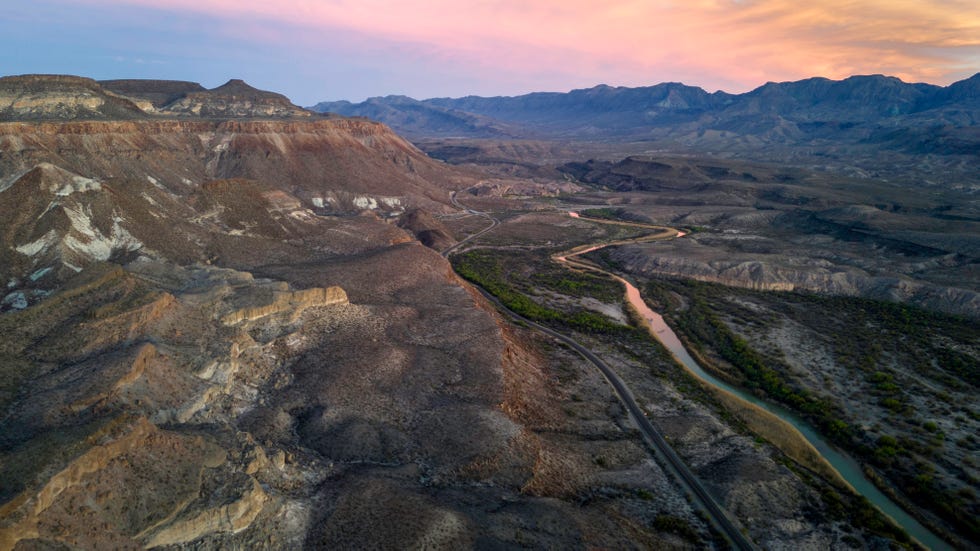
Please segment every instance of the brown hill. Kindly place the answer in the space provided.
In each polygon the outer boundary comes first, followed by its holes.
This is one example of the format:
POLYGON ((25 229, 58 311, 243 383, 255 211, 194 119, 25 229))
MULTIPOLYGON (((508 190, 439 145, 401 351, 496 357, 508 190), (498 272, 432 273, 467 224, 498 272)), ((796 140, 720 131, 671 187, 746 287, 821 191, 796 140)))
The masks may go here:
POLYGON ((159 109, 193 92, 201 92, 207 90, 197 82, 158 80, 128 79, 120 80, 106 80, 97 82, 104 89, 115 94, 137 99, 147 101, 155 108, 159 109))
POLYGON ((45 161, 80 175, 103 175, 115 178, 155 182, 172 194, 184 195, 206 180, 238 177, 280 183, 303 200, 306 206, 329 209, 351 199, 386 198, 394 198, 398 201, 375 201, 378 210, 391 210, 395 204, 423 204, 437 210, 446 208, 449 190, 468 182, 467 178, 429 158, 382 124, 361 120, 323 119, 314 121, 184 121, 70 122, 33 125, 12 123, 0 125, 0 144, 8 154, 0 159, 0 177, 7 181, 45 161))
POLYGON ((307 119, 317 115, 293 104, 284 95, 257 89, 238 79, 234 79, 221 86, 208 90, 195 82, 133 79, 97 81, 88 78, 65 75, 24 75, 0 78, 0 121, 77 120, 118 120, 146 118, 149 114, 164 117, 192 117, 224 119, 241 118, 307 119))
POLYGON ((421 243, 437 251, 442 251, 455 242, 451 231, 440 221, 427 212, 421 209, 414 209, 399 218, 398 226, 412 232, 421 243))
POLYGON ((313 113, 292 104, 284 95, 257 89, 238 79, 232 79, 223 85, 210 90, 190 91, 161 108, 161 113, 181 115, 191 115, 209 118, 214 117, 220 118, 263 117, 285 118, 298 117, 310 117, 313 113))
POLYGON ((96 81, 88 78, 63 75, 23 75, 0 78, 0 121, 20 120, 81 119, 131 119, 145 116, 144 112, 130 100, 107 93, 96 81))
POLYGON ((346 215, 370 210, 382 216, 394 216, 418 206, 436 212, 448 211, 448 190, 473 183, 448 167, 430 159, 381 124, 361 120, 334 119, 310 121, 96 121, 32 124, 0 123, 0 217, 7 222, 0 232, 0 279, 9 283, 2 310, 36 302, 81 268, 101 262, 127 262, 137 257, 170 262, 219 261, 236 268, 292 259, 324 257, 409 239, 403 232, 385 224, 369 224, 367 219, 349 219, 343 223, 313 214, 346 215), (342 225, 359 229, 353 233, 325 234, 342 225))

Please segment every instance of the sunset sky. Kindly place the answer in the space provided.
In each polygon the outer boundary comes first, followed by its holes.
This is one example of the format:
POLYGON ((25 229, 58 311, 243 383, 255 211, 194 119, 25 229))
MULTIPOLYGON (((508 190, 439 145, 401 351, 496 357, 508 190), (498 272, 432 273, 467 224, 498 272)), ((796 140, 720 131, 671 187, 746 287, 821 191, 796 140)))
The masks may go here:
POLYGON ((980 2, 973 0, 912 1, 904 0, 687 0, 451 0, 409 1, 371 0, 1 0, 0 5, 0 74, 67 73, 98 78, 158 78, 192 80, 212 88, 231 78, 241 78, 258 87, 284 93, 301 105, 337 99, 361 100, 375 95, 404 94, 418 98, 467 95, 512 95, 535 91, 564 91, 601 84, 639 86, 674 80, 713 91, 744 92, 764 83, 822 76, 838 79, 855 74, 884 73, 910 81, 946 84, 980 72, 980 2))

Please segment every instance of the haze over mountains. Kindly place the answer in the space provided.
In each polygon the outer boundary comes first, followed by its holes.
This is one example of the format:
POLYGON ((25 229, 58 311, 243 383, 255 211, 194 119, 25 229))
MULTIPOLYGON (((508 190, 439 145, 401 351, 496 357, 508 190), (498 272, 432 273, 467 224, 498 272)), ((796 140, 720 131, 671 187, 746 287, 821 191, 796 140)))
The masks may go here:
POLYGON ((519 131, 525 136, 580 138, 593 137, 631 139, 662 136, 655 131, 671 127, 670 136, 682 136, 692 124, 701 129, 756 135, 769 131, 772 139, 796 140, 819 137, 830 131, 850 131, 857 125, 869 124, 896 127, 922 125, 963 127, 975 125, 980 117, 980 73, 968 79, 943 87, 927 84, 907 84, 896 78, 879 75, 857 76, 838 81, 818 77, 794 82, 768 83, 745 94, 709 93, 700 88, 675 82, 640 88, 612 87, 605 85, 563 93, 542 92, 513 97, 468 97, 416 100, 403 96, 376 97, 354 105, 346 101, 322 102, 310 108, 319 112, 332 112, 348 116, 366 116, 385 122, 398 131, 415 135, 432 135, 482 137, 506 136, 519 131), (837 122, 837 128, 823 127, 837 122))
MULTIPOLYGON (((813 165, 843 157, 849 162, 872 154, 880 159, 882 150, 899 155, 940 156, 950 163, 954 157, 973 162, 980 147, 980 74, 946 87, 906 83, 896 78, 879 75, 857 76, 838 81, 821 78, 766 84, 744 94, 709 93, 700 88, 673 82, 638 88, 600 86, 563 93, 534 93, 513 97, 471 97, 416 100, 402 96, 375 97, 358 104, 341 101, 320 103, 310 109, 350 116, 363 116, 384 122, 397 131, 413 138, 510 138, 583 141, 645 142, 659 149, 689 150, 783 161, 792 160, 813 165)), ((857 164, 864 170, 876 171, 875 160, 857 164)), ((906 168, 908 158, 898 163, 906 168)))

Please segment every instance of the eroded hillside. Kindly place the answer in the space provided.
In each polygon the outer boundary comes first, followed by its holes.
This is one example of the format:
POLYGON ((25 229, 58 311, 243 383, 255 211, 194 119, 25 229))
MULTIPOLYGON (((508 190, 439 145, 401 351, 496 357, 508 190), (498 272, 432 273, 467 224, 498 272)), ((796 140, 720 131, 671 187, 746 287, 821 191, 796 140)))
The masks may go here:
MULTIPOLYGON (((193 545, 202 548, 548 546, 599 547, 713 545, 716 536, 647 453, 604 384, 581 360, 509 325, 455 276, 447 262, 392 221, 408 209, 401 225, 446 244, 454 238, 431 213, 449 212, 449 191, 474 183, 471 177, 435 162, 378 123, 337 118, 304 120, 119 117, 96 108, 62 109, 80 84, 70 80, 71 91, 39 87, 33 121, 0 122, 0 275, 4 284, 0 331, 0 548, 155 548, 193 545), (569 394, 591 396, 572 411, 561 407, 569 394), (616 456, 614 463, 595 460, 599 447, 616 456)), ((203 97, 182 84, 155 91, 138 85, 147 102, 203 97)), ((86 81, 83 85, 102 100, 110 96, 86 81)))

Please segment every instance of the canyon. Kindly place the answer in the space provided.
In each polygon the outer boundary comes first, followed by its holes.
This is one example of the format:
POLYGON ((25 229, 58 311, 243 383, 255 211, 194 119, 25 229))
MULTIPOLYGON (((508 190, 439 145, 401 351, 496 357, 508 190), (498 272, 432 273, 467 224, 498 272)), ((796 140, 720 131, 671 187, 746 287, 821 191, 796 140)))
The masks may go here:
MULTIPOLYGON (((688 376, 632 318, 616 280, 566 271, 550 255, 588 243, 622 242, 587 258, 638 282, 642 291, 678 320, 697 297, 675 281, 714 282, 732 290, 720 304, 781 313, 782 326, 797 328, 776 302, 738 293, 800 290, 857 300, 885 300, 952 318, 929 338, 951 343, 966 368, 921 379, 904 373, 900 352, 885 350, 880 370, 921 383, 922 406, 957 443, 938 444, 907 416, 897 436, 934 449, 908 460, 934 463, 933 479, 975 511, 975 465, 953 466, 977 447, 967 436, 976 423, 975 403, 957 404, 955 424, 941 419, 940 393, 968 403, 980 351, 963 324, 978 317, 976 189, 968 178, 951 187, 936 177, 924 197, 909 197, 906 181, 850 174, 839 164, 828 170, 756 159, 651 154, 649 143, 551 141, 484 113, 458 115, 484 135, 448 139, 456 118, 424 137, 417 127, 410 141, 379 121, 313 112, 236 79, 210 91, 195 83, 32 75, 0 78, 0 415, 0 548, 668 548, 724 548, 730 545, 650 448, 601 372, 565 343, 506 316, 473 285, 538 313, 534 321, 575 337, 619 373, 640 407, 744 535, 761 548, 837 548, 917 545, 850 491, 747 422, 688 376), (684 228, 690 235, 671 242, 642 242, 635 227, 567 217, 568 209, 604 218, 684 228)), ((784 349, 797 387, 848 378, 847 366, 827 360, 812 377, 800 375, 810 358, 773 327, 739 324, 748 313, 711 313, 745 339, 784 349)), ((924 508, 921 513, 957 546, 973 542, 970 524, 924 508)), ((744 376, 695 330, 678 331, 734 382, 744 376)), ((972 161, 952 151, 928 161, 969 171, 972 161)), ((701 108, 675 88, 662 109, 701 108)), ((900 493, 901 457, 879 471, 900 493)), ((870 425, 888 417, 877 409, 845 419, 870 425)), ((893 437, 896 432, 877 426, 853 439, 893 437)), ((959 86, 942 92, 957 102, 959 86)))

